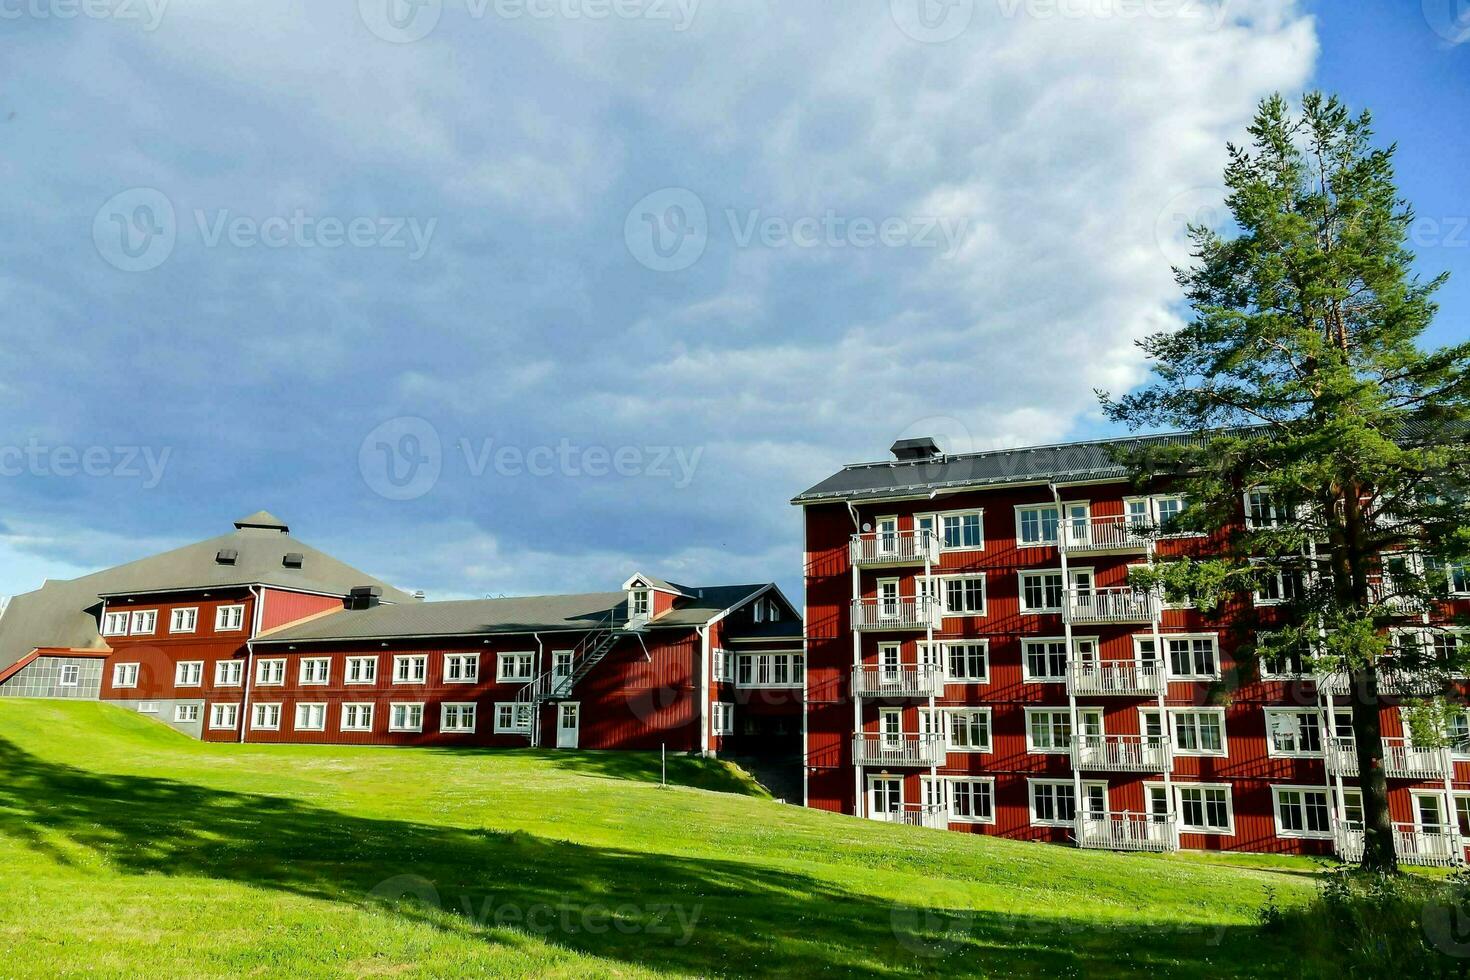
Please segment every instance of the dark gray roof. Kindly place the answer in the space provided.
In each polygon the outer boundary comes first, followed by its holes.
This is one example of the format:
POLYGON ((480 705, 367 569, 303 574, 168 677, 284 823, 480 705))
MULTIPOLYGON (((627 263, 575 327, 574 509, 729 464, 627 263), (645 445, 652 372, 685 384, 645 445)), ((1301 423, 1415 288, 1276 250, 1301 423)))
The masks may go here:
POLYGON ((851 464, 792 499, 794 505, 823 501, 912 495, 943 489, 1057 481, 1127 479, 1129 470, 1115 459, 1114 452, 1152 445, 1189 444, 1202 440, 1197 433, 1169 433, 1157 435, 1121 438, 943 456, 931 460, 891 461, 851 464))
MULTIPOLYGON (((613 621, 620 624, 627 619, 626 592, 594 593, 418 603, 337 612, 260 636, 256 643, 285 643, 425 637, 452 637, 593 629, 613 610, 613 621)), ((674 609, 648 624, 650 629, 689 628, 706 625, 710 619, 766 588, 764 584, 685 588, 690 598, 678 600, 674 609)))

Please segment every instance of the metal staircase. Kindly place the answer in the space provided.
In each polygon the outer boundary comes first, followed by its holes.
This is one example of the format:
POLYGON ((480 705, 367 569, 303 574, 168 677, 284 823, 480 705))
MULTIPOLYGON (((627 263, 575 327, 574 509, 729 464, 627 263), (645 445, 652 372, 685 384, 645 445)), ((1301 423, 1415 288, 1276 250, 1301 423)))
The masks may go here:
POLYGON ((527 734, 532 746, 538 745, 540 736, 539 711, 542 704, 566 698, 578 682, 600 663, 620 640, 629 636, 641 636, 646 630, 647 619, 631 620, 622 625, 616 625, 617 609, 608 611, 573 650, 569 670, 559 672, 555 667, 540 674, 517 693, 515 699, 517 715, 521 713, 523 704, 529 706, 530 726, 527 734))

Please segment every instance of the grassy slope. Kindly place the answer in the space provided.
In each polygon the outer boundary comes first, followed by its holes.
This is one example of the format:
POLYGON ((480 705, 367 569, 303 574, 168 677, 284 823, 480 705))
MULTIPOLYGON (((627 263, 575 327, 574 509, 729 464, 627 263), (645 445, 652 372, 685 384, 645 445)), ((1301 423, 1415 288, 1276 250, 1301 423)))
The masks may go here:
POLYGON ((215 973, 601 974, 782 972, 1109 975, 1142 971, 1210 975, 1295 973, 1289 952, 1254 927, 1254 915, 1269 887, 1286 906, 1307 898, 1309 863, 1276 861, 1244 866, 1192 858, 1114 855, 874 824, 769 802, 727 766, 685 759, 670 760, 674 789, 659 789, 657 757, 619 753, 483 752, 292 746, 215 746, 194 742, 153 722, 101 704, 0 700, 0 974, 215 973), (440 905, 387 900, 428 884, 440 905), (665 903, 694 923, 689 936, 665 903))

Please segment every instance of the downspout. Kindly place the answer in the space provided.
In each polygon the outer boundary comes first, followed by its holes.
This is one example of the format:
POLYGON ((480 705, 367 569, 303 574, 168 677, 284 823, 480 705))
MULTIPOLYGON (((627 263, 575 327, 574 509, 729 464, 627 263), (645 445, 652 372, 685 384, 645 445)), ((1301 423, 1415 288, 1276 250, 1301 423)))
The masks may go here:
POLYGON ((1067 689, 1071 736, 1069 750, 1071 767, 1073 771, 1074 809, 1074 832, 1080 846, 1086 823, 1086 801, 1084 797, 1078 745, 1081 737, 1077 699, 1070 678, 1076 667, 1076 658, 1071 620, 1072 585, 1070 580, 1068 554, 1062 540, 1065 533, 1063 510, 1058 487, 1053 481, 1048 486, 1052 495, 1057 514, 1056 543, 1062 580, 1063 602, 1062 618, 1068 675, 1067 689))
MULTIPOLYGON (((530 721, 530 747, 539 747, 540 741, 541 717, 542 713, 540 705, 533 692, 531 700, 532 717, 530 721)), ((546 669, 544 661, 544 648, 539 632, 532 632, 537 646, 536 664, 531 684, 538 684, 538 679, 546 669)), ((555 678, 551 678, 548 685, 548 689, 554 689, 555 678)))
POLYGON ((263 615, 264 589, 256 585, 250 585, 249 590, 254 599, 250 634, 246 644, 247 657, 244 667, 244 688, 240 715, 237 741, 242 744, 246 741, 247 721, 249 713, 254 673, 253 664, 253 640, 258 635, 263 615))
POLYGON ((710 706, 709 701, 711 694, 709 675, 711 652, 709 631, 711 626, 707 623, 695 629, 700 637, 701 659, 699 670, 700 753, 702 757, 710 757, 710 706))

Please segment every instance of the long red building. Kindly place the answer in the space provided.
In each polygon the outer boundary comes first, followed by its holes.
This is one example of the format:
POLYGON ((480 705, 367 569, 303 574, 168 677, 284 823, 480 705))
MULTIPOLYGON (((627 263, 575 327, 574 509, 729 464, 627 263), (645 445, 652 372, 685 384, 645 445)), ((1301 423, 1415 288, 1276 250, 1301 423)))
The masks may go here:
MULTIPOLYGON (((1165 485, 1140 492, 1113 458, 1111 441, 948 456, 927 438, 897 443, 891 460, 849 466, 793 499, 804 511, 807 644, 806 797, 810 806, 883 820, 1099 848, 1161 851, 1190 848, 1357 856, 1362 847, 1362 814, 1344 677, 1307 674, 1302 663, 1256 663, 1252 638, 1270 626, 1293 581, 1281 578, 1209 615, 1128 586, 1130 567, 1218 549, 1219 539, 1155 533, 1184 502, 1165 485)), ((1400 696, 1417 693, 1414 682, 1386 670, 1380 682, 1390 804, 1401 858, 1412 863, 1460 863, 1470 832, 1470 713, 1457 715, 1454 748, 1414 746, 1398 709, 1400 696)), ((1454 596, 1427 613, 1405 611, 1394 638, 1452 648, 1466 639, 1446 625, 1470 611, 1470 574, 1453 570, 1454 596)), ((1238 518, 1244 523, 1276 520, 1270 500, 1247 492, 1238 518)))
POLYGON ((188 734, 210 741, 638 749, 797 755, 804 674, 800 616, 773 583, 686 587, 638 572, 608 592, 430 603, 375 579, 293 538, 284 522, 263 511, 236 522, 232 533, 15 597, 0 615, 0 696, 99 698, 145 714, 188 734))

